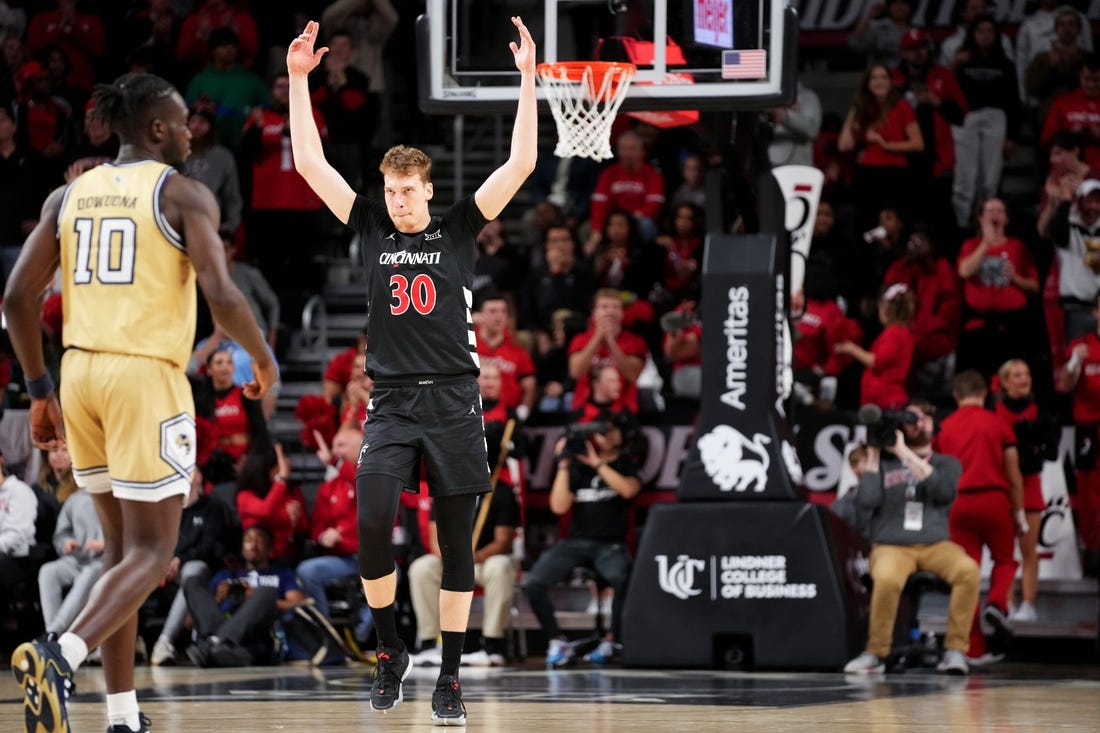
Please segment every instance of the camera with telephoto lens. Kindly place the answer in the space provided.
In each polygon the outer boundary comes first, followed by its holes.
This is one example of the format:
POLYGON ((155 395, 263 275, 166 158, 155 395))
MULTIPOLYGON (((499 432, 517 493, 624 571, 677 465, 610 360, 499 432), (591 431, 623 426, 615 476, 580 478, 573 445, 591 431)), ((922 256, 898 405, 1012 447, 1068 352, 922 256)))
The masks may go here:
POLYGON ((566 440, 564 453, 568 455, 586 455, 588 451, 587 444, 589 437, 598 434, 606 434, 612 427, 610 422, 602 420, 592 422, 578 423, 572 423, 567 426, 565 434, 566 440))
POLYGON ((892 448, 896 442, 896 432, 906 425, 916 425, 919 416, 908 410, 884 410, 874 404, 866 404, 859 409, 857 416, 857 422, 866 426, 867 440, 867 446, 879 448, 892 448))

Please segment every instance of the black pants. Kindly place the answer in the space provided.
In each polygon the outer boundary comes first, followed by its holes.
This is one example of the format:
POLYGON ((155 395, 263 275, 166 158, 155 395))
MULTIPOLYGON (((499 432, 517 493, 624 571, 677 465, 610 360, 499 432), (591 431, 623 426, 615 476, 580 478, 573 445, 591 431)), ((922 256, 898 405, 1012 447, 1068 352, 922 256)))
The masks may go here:
POLYGON ((201 639, 214 636, 240 644, 251 637, 266 635, 277 616, 278 588, 255 588, 228 619, 215 600, 214 595, 201 577, 187 579, 183 588, 188 608, 191 614, 196 632, 201 639))
POLYGON ((549 591, 552 586, 568 578, 574 568, 583 567, 591 569, 614 590, 612 605, 612 633, 616 640, 620 640, 622 611, 632 563, 623 543, 579 538, 565 538, 541 554, 525 580, 524 589, 533 610, 547 638, 559 636, 561 631, 556 621, 553 605, 549 597, 549 591))

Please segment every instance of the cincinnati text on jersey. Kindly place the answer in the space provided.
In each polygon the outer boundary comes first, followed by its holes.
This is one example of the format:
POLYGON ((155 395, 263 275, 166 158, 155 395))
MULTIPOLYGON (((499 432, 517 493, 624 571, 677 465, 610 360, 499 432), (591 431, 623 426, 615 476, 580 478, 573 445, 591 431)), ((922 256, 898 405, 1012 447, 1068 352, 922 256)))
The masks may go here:
POLYGON ((94 208, 111 207, 128 208, 133 209, 137 207, 138 197, 121 195, 105 195, 103 196, 91 196, 81 197, 76 200, 76 205, 78 210, 94 208))
POLYGON ((379 255, 379 264, 384 265, 393 265, 395 266, 404 264, 413 265, 436 265, 440 264, 440 260, 441 252, 419 252, 400 251, 396 252, 384 252, 379 255))

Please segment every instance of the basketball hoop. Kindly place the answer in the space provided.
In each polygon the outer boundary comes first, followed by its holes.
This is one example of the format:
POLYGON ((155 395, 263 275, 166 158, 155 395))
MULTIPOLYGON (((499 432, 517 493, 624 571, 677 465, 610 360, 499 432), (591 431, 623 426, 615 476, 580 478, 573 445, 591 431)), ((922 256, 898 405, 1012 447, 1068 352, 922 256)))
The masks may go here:
POLYGON ((557 126, 558 142, 554 153, 559 157, 588 157, 598 162, 613 157, 610 145, 611 127, 636 71, 636 66, 631 63, 591 61, 540 63, 537 68, 537 75, 546 92, 546 97, 557 126))

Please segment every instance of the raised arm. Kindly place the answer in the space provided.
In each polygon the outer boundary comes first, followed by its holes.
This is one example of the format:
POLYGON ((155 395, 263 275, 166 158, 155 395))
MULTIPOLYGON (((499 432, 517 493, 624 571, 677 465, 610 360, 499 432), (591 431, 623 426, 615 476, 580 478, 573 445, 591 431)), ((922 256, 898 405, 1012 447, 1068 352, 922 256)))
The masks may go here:
POLYGON ((510 43, 517 67, 521 73, 519 102, 513 130, 509 159, 491 174, 475 194, 475 202, 484 217, 490 221, 498 216, 534 169, 537 157, 537 114, 535 90, 535 45, 528 30, 519 17, 515 16, 511 20, 520 33, 520 45, 510 43))
POLYGON ((356 196, 355 192, 339 173, 325 159, 320 135, 312 111, 308 80, 308 75, 319 63, 328 48, 314 49, 319 27, 317 21, 309 21, 301 34, 291 42, 287 54, 287 67, 290 80, 290 122, 292 153, 296 169, 341 222, 347 224, 356 196))

